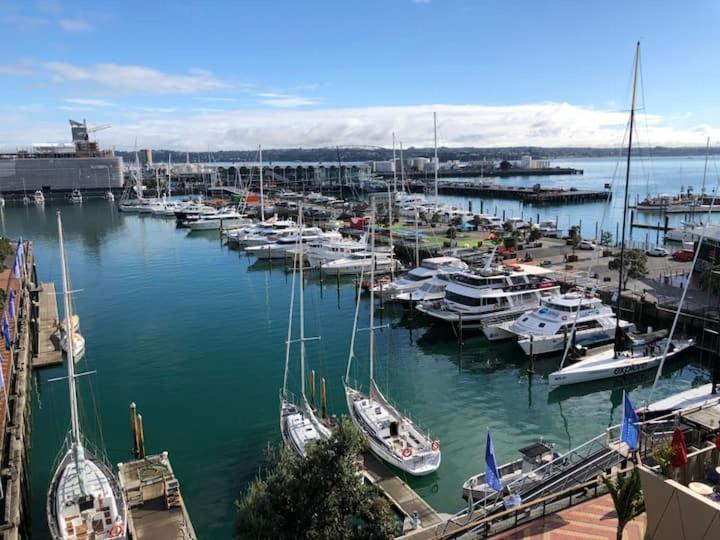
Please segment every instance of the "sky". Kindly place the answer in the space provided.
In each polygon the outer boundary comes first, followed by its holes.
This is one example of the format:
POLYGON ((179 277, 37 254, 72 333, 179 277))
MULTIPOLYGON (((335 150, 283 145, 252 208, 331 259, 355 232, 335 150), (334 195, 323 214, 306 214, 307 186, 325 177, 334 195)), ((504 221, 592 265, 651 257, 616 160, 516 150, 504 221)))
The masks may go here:
POLYGON ((641 41, 641 79, 637 134, 640 145, 701 146, 709 136, 713 144, 720 143, 720 32, 720 3, 714 0, 585 2, 558 0, 260 0, 155 2, 128 0, 0 0, 0 150, 27 148, 36 143, 69 141, 68 119, 86 120, 90 126, 112 125, 94 135, 102 146, 125 150, 144 147, 202 151, 206 150, 354 145, 391 147, 393 132, 405 147, 433 145, 433 112, 437 112, 440 146, 620 146, 628 118, 635 42, 641 41))

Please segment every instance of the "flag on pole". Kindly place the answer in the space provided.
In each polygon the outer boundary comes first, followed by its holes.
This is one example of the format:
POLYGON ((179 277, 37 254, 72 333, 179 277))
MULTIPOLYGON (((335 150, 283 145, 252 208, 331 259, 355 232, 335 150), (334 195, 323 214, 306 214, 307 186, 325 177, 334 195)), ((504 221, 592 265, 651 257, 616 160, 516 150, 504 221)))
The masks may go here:
POLYGON ((10 350, 12 342, 10 330, 7 317, 4 313, 2 324, 2 334, 4 338, 5 342, 6 349, 10 350))
POLYGON ((488 430, 486 445, 485 460, 486 464, 485 479, 488 486, 498 492, 502 489, 500 481, 500 477, 497 466, 494 449, 490 433, 488 430))
POLYGON ((22 242, 22 237, 18 242, 16 250, 16 258, 18 258, 19 259, 21 264, 24 263, 24 250, 22 242))
POLYGON ((17 256, 16 257, 14 261, 12 272, 13 277, 19 280, 21 276, 20 269, 21 268, 19 260, 17 256))
POLYGON ((637 450, 639 443, 639 429, 637 425, 640 422, 638 416, 626 392, 624 394, 624 410, 621 435, 621 442, 626 442, 631 450, 637 450))
POLYGON ((16 293, 15 291, 11 291, 9 295, 8 302, 8 311, 10 315, 11 319, 15 320, 16 316, 16 310, 15 305, 16 293))

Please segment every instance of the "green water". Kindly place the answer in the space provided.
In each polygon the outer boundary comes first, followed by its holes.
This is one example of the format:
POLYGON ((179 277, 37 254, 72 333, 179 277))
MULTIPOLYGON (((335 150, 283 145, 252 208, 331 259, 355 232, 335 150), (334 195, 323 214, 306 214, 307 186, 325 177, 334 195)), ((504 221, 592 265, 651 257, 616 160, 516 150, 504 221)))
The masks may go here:
MULTIPOLYGON (((123 215, 104 201, 62 208, 71 277, 76 293, 75 301, 88 351, 79 368, 98 372, 81 380, 83 423, 89 436, 100 442, 100 429, 110 461, 116 463, 128 459, 131 442, 128 424, 128 403, 136 401, 144 417, 147 452, 168 450, 198 535, 204 539, 232 538, 233 502, 256 473, 267 443, 279 443, 278 393, 281 386, 291 278, 277 265, 271 269, 221 245, 217 233, 189 233, 175 228, 174 221, 147 216, 123 215)), ((467 339, 462 351, 448 330, 429 327, 426 320, 389 307, 378 314, 389 327, 377 333, 377 380, 388 396, 442 442, 443 463, 436 475, 407 481, 438 510, 450 513, 461 508, 460 485, 467 476, 483 469, 484 437, 490 428, 500 463, 516 458, 516 449, 543 436, 563 450, 581 443, 619 419, 623 387, 637 404, 648 396, 653 374, 626 381, 585 386, 550 394, 542 376, 557 366, 557 357, 539 361, 534 379, 527 378, 525 357, 511 344, 492 346, 480 338, 467 339)), ((322 335, 322 341, 307 344, 311 366, 328 380, 330 409, 335 414, 344 414, 341 378, 345 370, 354 306, 354 289, 351 282, 319 284, 317 277, 310 277, 306 290, 307 335, 322 335)), ((46 538, 45 495, 53 464, 69 422, 65 383, 47 381, 62 374, 63 367, 37 372, 33 409, 32 486, 33 538, 46 538)), ((55 207, 6 208, 0 212, 2 234, 33 240, 40 279, 59 281, 55 207)), ((706 376, 703 368, 685 362, 671 364, 655 396, 659 398, 690 385, 694 378, 706 376)), ((360 333, 357 349, 358 364, 351 376, 366 380, 367 333, 360 333)), ((368 301, 361 305, 361 320, 367 321, 368 301)), ((297 390, 298 373, 294 370, 291 389, 297 390)))

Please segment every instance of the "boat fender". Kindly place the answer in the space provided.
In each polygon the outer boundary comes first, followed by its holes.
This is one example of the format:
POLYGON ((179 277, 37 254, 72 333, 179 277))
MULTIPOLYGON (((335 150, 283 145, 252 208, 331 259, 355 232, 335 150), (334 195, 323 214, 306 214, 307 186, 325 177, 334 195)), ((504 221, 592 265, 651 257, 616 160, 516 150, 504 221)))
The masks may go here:
POLYGON ((434 451, 438 451, 440 447, 440 441, 438 440, 436 440, 432 442, 432 450, 434 451))
POLYGON ((115 538, 120 536, 123 532, 123 527, 119 524, 114 524, 110 530, 109 535, 111 538, 115 538))
POLYGON ((413 452, 411 448, 407 447, 402 451, 402 455, 404 458, 408 458, 411 457, 413 452))

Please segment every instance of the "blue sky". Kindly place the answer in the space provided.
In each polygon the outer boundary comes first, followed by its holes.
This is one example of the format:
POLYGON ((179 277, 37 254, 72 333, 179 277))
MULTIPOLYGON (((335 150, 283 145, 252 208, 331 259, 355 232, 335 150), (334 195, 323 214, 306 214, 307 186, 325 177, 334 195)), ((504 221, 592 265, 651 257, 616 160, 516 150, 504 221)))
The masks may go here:
POLYGON ((113 127, 97 134, 101 143, 122 148, 144 146, 205 149, 348 144, 390 145, 393 131, 409 146, 432 143, 432 111, 438 111, 440 144, 494 146, 517 145, 616 145, 621 140, 629 101, 633 43, 642 40, 644 115, 639 132, 641 143, 701 146, 706 135, 720 141, 720 108, 716 98, 720 81, 718 28, 720 4, 709 0, 610 2, 478 0, 252 1, 165 2, 57 0, 0 1, 0 33, 3 45, 0 67, 0 148, 24 147, 36 142, 67 140, 67 118, 87 118, 90 124, 112 123, 113 127))

